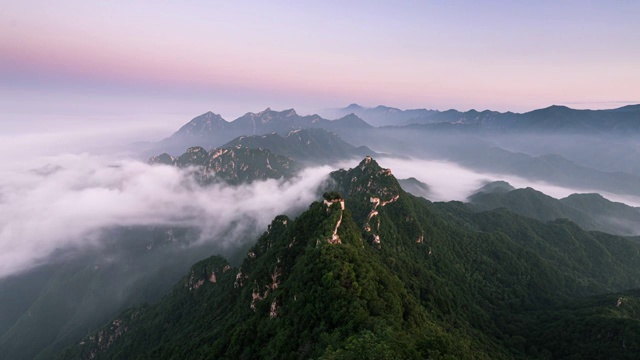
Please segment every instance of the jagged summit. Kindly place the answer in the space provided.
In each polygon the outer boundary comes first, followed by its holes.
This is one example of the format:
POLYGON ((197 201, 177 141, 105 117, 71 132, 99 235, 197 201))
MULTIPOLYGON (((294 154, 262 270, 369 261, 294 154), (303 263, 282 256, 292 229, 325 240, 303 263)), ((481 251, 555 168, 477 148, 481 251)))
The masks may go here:
POLYGON ((402 191, 397 179, 393 176, 391 170, 382 168, 371 156, 366 156, 357 166, 349 170, 342 169, 334 172, 331 175, 336 182, 337 190, 347 196, 353 195, 359 193, 369 193, 387 201, 399 195, 402 191))
POLYGON ((423 243, 425 239, 425 232, 421 224, 416 220, 417 216, 412 208, 407 205, 407 195, 389 169, 382 168, 371 156, 367 156, 355 167, 348 170, 342 169, 331 173, 331 178, 334 182, 332 188, 345 196, 346 207, 351 210, 353 217, 362 229, 365 241, 376 248, 381 249, 397 246, 406 246, 410 243, 423 243))
POLYGON ((281 111, 275 111, 268 107, 266 109, 260 112, 256 113, 248 112, 244 116, 240 118, 235 120, 234 123, 239 120, 244 119, 242 118, 248 117, 252 119, 260 119, 264 123, 274 120, 280 120, 287 117, 298 116, 298 115, 294 109, 288 109, 281 111))
POLYGON ((229 123, 220 115, 209 111, 194 118, 178 130, 177 134, 181 134, 182 136, 195 137, 205 136, 209 133, 220 129, 224 129, 229 123))
POLYGON ((184 154, 177 158, 177 165, 182 167, 190 165, 204 165, 207 159, 208 155, 207 150, 199 146, 189 148, 184 154))
POLYGON ((299 169, 296 163, 288 157, 276 154, 266 149, 249 148, 238 144, 232 147, 214 148, 210 152, 199 146, 191 147, 183 154, 176 158, 166 153, 150 158, 148 163, 175 166, 183 168, 190 167, 194 168, 194 175, 199 182, 204 185, 221 181, 232 184, 247 183, 258 180, 289 178, 299 169))
POLYGON ((211 111, 207 111, 207 112, 193 119, 193 120, 198 121, 222 121, 226 122, 226 120, 219 114, 217 114, 211 111))
POLYGON ((263 135, 275 132, 283 136, 293 130, 305 128, 319 128, 334 132, 349 141, 357 133, 362 130, 371 130, 372 126, 356 116, 352 116, 336 120, 328 120, 318 115, 300 115, 292 108, 280 111, 276 111, 268 107, 262 111, 256 113, 248 112, 232 121, 228 122, 219 115, 209 112, 199 116, 190 121, 169 137, 156 144, 149 155, 166 152, 174 155, 182 153, 189 147, 199 145, 208 149, 220 146, 240 136, 263 135))
POLYGON ((241 136, 227 143, 222 147, 232 147, 240 145, 252 148, 257 148, 268 149, 274 153, 290 157, 298 161, 319 164, 333 163, 342 160, 376 153, 366 147, 355 147, 342 140, 335 132, 319 128, 298 128, 287 132, 284 136, 275 132, 265 135, 241 136))

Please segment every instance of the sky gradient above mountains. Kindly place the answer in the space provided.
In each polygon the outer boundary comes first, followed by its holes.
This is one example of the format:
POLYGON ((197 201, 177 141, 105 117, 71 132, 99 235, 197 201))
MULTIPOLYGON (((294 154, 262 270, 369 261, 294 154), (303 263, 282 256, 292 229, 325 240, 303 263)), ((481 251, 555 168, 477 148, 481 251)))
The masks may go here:
POLYGON ((305 113, 352 102, 371 105, 386 104, 407 108, 424 107, 442 110, 451 108, 523 112, 557 103, 577 108, 610 108, 640 101, 640 70, 637 65, 640 54, 640 25, 634 20, 640 5, 634 2, 609 3, 568 1, 525 4, 499 1, 483 2, 461 1, 441 3, 405 2, 382 5, 355 1, 318 5, 285 1, 276 3, 245 2, 241 5, 198 1, 186 5, 143 1, 116 5, 68 1, 51 3, 28 1, 4 4, 0 16, 0 103, 6 114, 34 115, 39 114, 91 114, 95 112, 117 114, 177 113, 189 115, 213 108, 227 118, 237 117, 246 108, 295 108, 305 113))

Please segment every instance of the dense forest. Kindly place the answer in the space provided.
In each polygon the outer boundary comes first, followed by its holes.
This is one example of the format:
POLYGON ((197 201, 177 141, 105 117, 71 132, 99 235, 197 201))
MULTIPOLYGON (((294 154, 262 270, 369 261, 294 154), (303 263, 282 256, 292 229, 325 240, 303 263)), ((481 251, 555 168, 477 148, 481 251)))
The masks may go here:
POLYGON ((629 289, 640 288, 640 244, 628 238, 584 230, 566 219, 544 223, 502 209, 475 213, 464 203, 432 203, 404 192, 391 172, 368 157, 355 168, 334 172, 326 194, 296 219, 277 216, 237 269, 217 255, 200 262, 158 303, 130 309, 61 354, 59 358, 137 359, 262 358, 372 359, 469 358, 484 359, 515 358, 636 358, 639 350, 639 292, 629 289))

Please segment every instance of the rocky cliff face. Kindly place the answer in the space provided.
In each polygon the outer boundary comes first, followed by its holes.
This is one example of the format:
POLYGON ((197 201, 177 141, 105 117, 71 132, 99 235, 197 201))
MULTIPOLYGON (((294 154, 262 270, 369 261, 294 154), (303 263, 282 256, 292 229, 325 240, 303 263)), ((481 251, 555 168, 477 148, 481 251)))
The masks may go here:
POLYGON ((342 139, 334 132, 318 128, 293 129, 283 136, 275 132, 269 134, 258 136, 241 136, 222 146, 225 147, 234 147, 239 145, 254 148, 267 149, 274 153, 291 157, 297 161, 318 164, 331 164, 341 160, 356 158, 360 158, 367 155, 378 155, 366 146, 356 147, 349 144, 342 139))
POLYGON ((299 169, 293 160, 284 156, 277 155, 265 149, 248 148, 239 145, 231 148, 215 148, 208 152, 203 147, 191 147, 183 154, 177 158, 164 154, 150 158, 149 162, 153 164, 161 164, 193 169, 194 175, 198 181, 204 184, 219 182, 224 182, 232 184, 247 183, 258 180, 289 178, 299 169))

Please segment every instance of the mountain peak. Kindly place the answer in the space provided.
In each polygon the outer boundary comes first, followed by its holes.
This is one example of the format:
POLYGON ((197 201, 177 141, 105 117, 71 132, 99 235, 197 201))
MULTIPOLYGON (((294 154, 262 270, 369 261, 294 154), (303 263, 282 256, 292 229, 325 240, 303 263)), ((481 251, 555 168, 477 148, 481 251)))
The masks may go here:
POLYGON ((244 116, 249 116, 252 118, 263 118, 270 115, 274 112, 270 107, 268 107, 264 110, 260 111, 256 113, 249 112, 244 116))
POLYGON ((475 193, 490 193, 503 194, 517 189, 511 185, 511 184, 505 181, 500 180, 498 181, 486 182, 482 187, 478 189, 475 193))
POLYGON ((345 110, 354 111, 361 110, 364 108, 356 103, 353 103, 349 105, 345 108, 345 110))
POLYGON ((320 164, 333 164, 339 161, 367 155, 378 155, 366 147, 355 147, 347 143, 338 136, 335 132, 321 128, 312 128, 298 127, 283 134, 274 132, 270 134, 249 136, 241 136, 222 146, 225 147, 232 147, 240 144, 252 148, 259 148, 268 149, 277 154, 288 156, 294 159, 302 162, 320 164))
POLYGON ((577 200, 575 199, 588 200, 601 202, 604 201, 610 202, 604 197, 598 193, 573 193, 575 194, 571 194, 567 197, 564 199, 577 200))
POLYGON ((370 156, 366 156, 357 166, 349 170, 342 169, 331 173, 331 177, 336 181, 337 188, 340 193, 350 196, 359 193, 364 193, 378 198, 382 201, 395 201, 401 192, 400 186, 397 180, 392 174, 391 170, 383 168, 370 156))
POLYGON ((204 165, 208 156, 208 152, 202 147, 198 146, 194 146, 187 149, 187 151, 176 159, 176 164, 181 167, 190 166, 199 166, 204 165))
POLYGON ((161 164, 175 166, 183 168, 192 167, 194 177, 200 184, 205 185, 213 183, 225 182, 231 184, 249 183, 258 180, 289 178, 298 170, 296 163, 288 157, 276 154, 266 149, 246 147, 239 143, 223 148, 214 148, 210 152, 199 146, 190 147, 186 152, 177 158, 167 154, 162 154, 149 159, 149 164, 161 164))
POLYGON ((211 111, 208 111, 203 114, 197 117, 198 118, 204 117, 207 118, 216 117, 220 117, 222 116, 211 111))
POLYGON ((375 160, 370 156, 367 156, 360 162, 359 167, 361 167, 363 169, 368 166, 377 167, 379 168, 379 166, 375 160))
POLYGON ((340 120, 355 119, 357 119, 361 120, 361 118, 356 115, 356 114, 352 112, 346 115, 345 115, 339 119, 336 120, 340 120))
POLYGON ((421 224, 416 220, 417 216, 414 210, 406 206, 408 199, 406 194, 402 189, 398 181, 392 174, 390 169, 382 168, 371 156, 367 156, 355 167, 348 170, 339 170, 331 173, 331 178, 335 181, 333 190, 345 196, 345 202, 351 211, 353 218, 363 231, 363 239, 368 243, 379 249, 385 246, 395 246, 400 244, 392 233, 403 231, 411 243, 423 243, 425 238, 425 231, 421 224), (389 224, 402 224, 402 230, 394 229, 389 224))
POLYGON ((299 116, 294 109, 288 109, 281 111, 274 111, 269 107, 264 110, 260 112, 256 113, 249 113, 244 116, 248 116, 252 119, 258 119, 264 124, 268 123, 274 120, 281 119, 299 116))
POLYGON ((383 105, 378 105, 378 106, 374 108, 374 110, 384 112, 399 113, 403 111, 400 109, 383 105))
POLYGON ((228 122, 220 115, 209 111, 196 117, 180 128, 176 134, 184 134, 188 136, 197 136, 202 137, 220 130, 224 129, 228 122))
POLYGON ((338 119, 334 120, 334 121, 348 124, 350 126, 356 126, 360 127, 369 128, 371 127, 371 125, 354 113, 352 112, 338 119))
POLYGON ((207 111, 207 112, 192 119, 191 122, 200 123, 204 124, 209 123, 207 124, 223 122, 226 123, 226 120, 223 119, 221 115, 214 113, 211 111, 207 111))
POLYGON ((156 164, 171 165, 175 165, 177 159, 172 156, 171 155, 166 153, 162 153, 162 154, 155 156, 151 157, 148 161, 149 164, 156 164))
POLYGON ((533 110, 536 111, 567 111, 574 110, 564 105, 552 105, 545 108, 537 110, 533 110))

